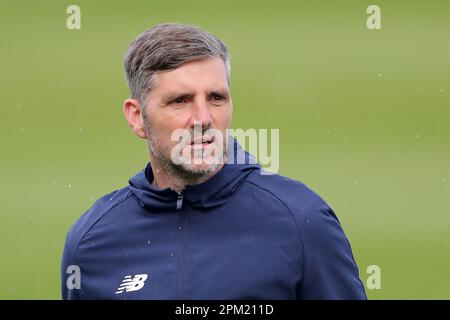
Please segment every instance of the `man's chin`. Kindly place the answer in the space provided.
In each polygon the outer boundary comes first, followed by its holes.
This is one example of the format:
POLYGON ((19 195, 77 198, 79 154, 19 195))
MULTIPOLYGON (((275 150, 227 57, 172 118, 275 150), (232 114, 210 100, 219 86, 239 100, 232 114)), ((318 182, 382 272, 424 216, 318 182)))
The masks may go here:
POLYGON ((210 175, 215 172, 218 167, 219 167, 219 163, 213 163, 213 164, 205 162, 201 162, 203 163, 193 164, 183 164, 179 165, 185 173, 185 174, 189 175, 193 177, 205 177, 210 175))
POLYGON ((181 157, 177 159, 178 166, 183 169, 186 173, 190 173, 194 176, 207 176, 215 172, 220 166, 223 162, 224 156, 220 157, 215 155, 216 152, 205 152, 202 150, 197 150, 200 152, 196 152, 192 150, 185 150, 189 152, 183 153, 189 155, 189 157, 181 157))
POLYGON ((207 147, 206 151, 202 148, 192 148, 192 146, 185 146, 182 150, 181 154, 178 152, 161 152, 156 148, 152 149, 155 158, 159 160, 163 168, 175 176, 188 181, 189 184, 194 183, 199 179, 208 177, 214 174, 218 168, 221 168, 226 158, 225 154, 221 153, 221 156, 217 156, 217 152, 213 145, 207 147), (162 156, 169 153, 171 157, 162 156), (153 150, 159 151, 156 154, 153 150))

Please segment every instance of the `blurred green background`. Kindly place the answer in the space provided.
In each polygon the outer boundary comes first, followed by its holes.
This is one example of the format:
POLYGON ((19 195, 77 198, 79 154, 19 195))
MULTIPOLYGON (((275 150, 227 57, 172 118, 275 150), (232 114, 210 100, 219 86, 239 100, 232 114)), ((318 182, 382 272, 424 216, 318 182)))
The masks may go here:
POLYGON ((232 90, 234 106, 233 128, 280 128, 280 173, 304 182, 323 197, 336 212, 352 245, 362 281, 366 283, 368 265, 378 265, 381 269, 381 290, 366 290, 370 299, 450 299, 450 1, 193 1, 15 1, 0 0, 0 96, 1 120, 0 299, 60 299, 60 260, 66 233, 72 223, 102 195, 126 185, 129 178, 144 167, 147 161, 146 144, 133 135, 122 115, 122 101, 129 96, 122 69, 123 52, 137 34, 157 23, 175 21, 197 25, 217 35, 227 44, 232 56, 232 90), (382 30, 368 30, 366 8, 371 3, 381 7, 382 30), (66 9, 71 3, 81 7, 81 30, 68 30, 66 9))

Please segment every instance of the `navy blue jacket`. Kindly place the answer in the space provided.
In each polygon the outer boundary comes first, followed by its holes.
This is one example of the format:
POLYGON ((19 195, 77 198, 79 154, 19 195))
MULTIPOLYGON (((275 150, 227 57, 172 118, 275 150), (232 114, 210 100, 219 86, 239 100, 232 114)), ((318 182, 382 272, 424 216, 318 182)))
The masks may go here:
MULTIPOLYGON (((71 227, 66 240, 62 264, 62 299, 367 299, 349 243, 334 212, 323 199, 302 183, 279 175, 261 175, 260 165, 249 164, 227 164, 215 175, 203 184, 187 186, 181 195, 170 189, 158 189, 152 186, 153 176, 150 164, 143 170, 129 180, 129 185, 102 197, 71 227), (67 287, 73 264, 80 268, 80 287, 67 287)), ((249 155, 235 143, 235 158, 249 155)))

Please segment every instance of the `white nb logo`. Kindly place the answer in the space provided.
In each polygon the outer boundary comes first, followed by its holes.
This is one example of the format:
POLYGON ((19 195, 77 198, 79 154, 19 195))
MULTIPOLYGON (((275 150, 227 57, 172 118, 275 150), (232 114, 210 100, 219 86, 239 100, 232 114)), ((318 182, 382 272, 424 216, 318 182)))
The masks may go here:
POLYGON ((148 275, 146 274, 139 274, 132 277, 131 275, 125 276, 121 284, 118 288, 115 294, 120 294, 124 292, 124 291, 128 292, 135 291, 142 289, 145 284, 145 280, 147 279, 148 275))

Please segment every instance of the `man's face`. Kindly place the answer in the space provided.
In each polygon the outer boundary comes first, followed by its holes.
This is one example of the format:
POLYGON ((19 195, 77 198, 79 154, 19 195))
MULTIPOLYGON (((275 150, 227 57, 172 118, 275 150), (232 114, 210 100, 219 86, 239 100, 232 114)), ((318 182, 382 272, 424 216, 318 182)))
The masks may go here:
POLYGON ((207 59, 189 62, 174 70, 157 73, 154 78, 154 85, 147 98, 148 103, 144 111, 144 124, 150 151, 163 167, 188 177, 196 178, 211 175, 222 161, 225 147, 226 129, 229 128, 232 116, 232 103, 225 64, 219 56, 207 59), (217 131, 221 132, 222 140, 212 136, 217 131), (180 141, 177 137, 180 131, 187 133, 180 141))

